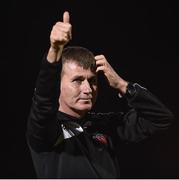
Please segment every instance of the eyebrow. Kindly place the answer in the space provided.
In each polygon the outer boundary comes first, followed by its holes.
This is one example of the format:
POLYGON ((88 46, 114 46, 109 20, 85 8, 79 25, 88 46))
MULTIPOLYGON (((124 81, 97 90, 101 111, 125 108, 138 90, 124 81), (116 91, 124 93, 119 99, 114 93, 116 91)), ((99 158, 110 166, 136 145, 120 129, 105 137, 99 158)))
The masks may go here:
MULTIPOLYGON (((75 75, 75 76, 71 78, 73 79, 85 79, 85 76, 81 75, 75 75)), ((96 75, 92 75, 92 76, 87 79, 90 79, 97 78, 96 75)))

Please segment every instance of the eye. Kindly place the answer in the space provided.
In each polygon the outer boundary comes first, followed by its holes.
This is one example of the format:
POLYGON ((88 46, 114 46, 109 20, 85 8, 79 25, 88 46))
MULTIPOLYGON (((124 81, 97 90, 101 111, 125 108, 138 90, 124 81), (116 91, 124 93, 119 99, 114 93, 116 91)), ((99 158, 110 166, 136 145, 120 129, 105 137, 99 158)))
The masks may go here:
POLYGON ((72 81, 77 84, 81 84, 83 80, 81 78, 77 78, 72 81))
POLYGON ((93 78, 91 79, 90 79, 89 83, 92 85, 96 85, 97 83, 97 78, 93 78))

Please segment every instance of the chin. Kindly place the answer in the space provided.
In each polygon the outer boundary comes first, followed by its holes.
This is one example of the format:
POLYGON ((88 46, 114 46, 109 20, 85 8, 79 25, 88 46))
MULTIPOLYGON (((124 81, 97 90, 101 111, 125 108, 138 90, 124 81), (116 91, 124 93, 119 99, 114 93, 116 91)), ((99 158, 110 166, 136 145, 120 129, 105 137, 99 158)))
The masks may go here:
POLYGON ((88 104, 89 105, 85 104, 87 105, 82 105, 78 107, 78 110, 83 111, 88 111, 92 109, 92 105, 88 104))

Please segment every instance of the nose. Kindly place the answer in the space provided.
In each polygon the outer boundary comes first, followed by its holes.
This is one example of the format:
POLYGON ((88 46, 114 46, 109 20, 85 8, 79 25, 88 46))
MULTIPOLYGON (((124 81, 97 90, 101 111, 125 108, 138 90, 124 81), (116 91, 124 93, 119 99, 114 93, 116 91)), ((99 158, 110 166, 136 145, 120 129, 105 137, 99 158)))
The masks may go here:
POLYGON ((92 89, 89 82, 86 80, 83 82, 82 89, 84 93, 89 93, 87 94, 92 93, 92 89))

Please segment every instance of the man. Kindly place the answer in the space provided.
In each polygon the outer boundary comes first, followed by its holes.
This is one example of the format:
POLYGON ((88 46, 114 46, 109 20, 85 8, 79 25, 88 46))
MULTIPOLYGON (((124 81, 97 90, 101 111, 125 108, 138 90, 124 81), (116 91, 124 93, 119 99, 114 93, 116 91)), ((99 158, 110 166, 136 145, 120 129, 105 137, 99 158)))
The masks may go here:
POLYGON ((124 141, 129 142, 137 142, 151 136, 154 132, 167 129, 171 123, 173 116, 171 112, 154 96, 145 88, 135 83, 128 82, 119 76, 109 64, 104 55, 99 55, 95 56, 86 48, 76 46, 63 48, 72 38, 72 27, 70 23, 70 17, 68 12, 64 12, 63 18, 63 22, 58 22, 53 26, 50 37, 50 47, 46 57, 44 57, 39 75, 37 80, 31 109, 28 120, 27 135, 27 139, 38 178, 120 178, 118 159, 115 152, 117 144, 124 141), (127 112, 111 113, 94 113, 90 112, 96 100, 98 89, 98 84, 97 75, 100 70, 108 80, 110 86, 115 89, 119 96, 126 99, 129 107, 127 112))

